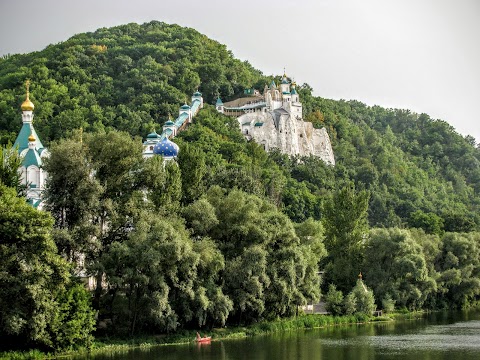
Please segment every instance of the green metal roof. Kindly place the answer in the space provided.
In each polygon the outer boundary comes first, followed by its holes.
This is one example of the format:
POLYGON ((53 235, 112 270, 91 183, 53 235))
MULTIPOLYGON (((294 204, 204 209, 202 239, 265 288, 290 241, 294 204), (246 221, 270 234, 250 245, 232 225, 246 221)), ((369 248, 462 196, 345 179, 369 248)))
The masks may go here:
POLYGON ((200 97, 203 95, 198 91, 197 91, 192 95, 196 97, 200 97))
POLYGON ((292 88, 291 93, 293 95, 297 95, 298 94, 295 88, 292 88))
POLYGON ((221 99, 219 98, 221 97, 218 97, 216 102, 216 106, 224 105, 223 104, 223 103, 221 99))
POLYGON ((273 79, 270 85, 271 86, 277 87, 276 86, 276 85, 274 81, 273 79))
POLYGON ((34 165, 39 167, 42 165, 42 161, 39 154, 38 153, 35 149, 29 149, 26 154, 22 162, 22 166, 24 166, 27 168, 30 166, 34 165))
MULTIPOLYGON (((180 128, 188 118, 188 114, 184 112, 185 113, 180 114, 178 118, 177 118, 175 122, 175 126, 178 128, 180 128)), ((169 130, 168 128, 167 130, 169 130)))
POLYGON ((173 130, 171 129, 165 129, 160 136, 161 140, 167 139, 173 134, 173 130))
POLYGON ((38 208, 39 204, 40 206, 41 200, 39 199, 28 198, 27 201, 28 204, 35 208, 38 208))
POLYGON ((198 108, 199 108, 201 103, 200 100, 196 99, 192 102, 191 109, 193 114, 195 114, 196 113, 198 108))
POLYGON ((44 147, 39 138, 33 126, 29 123, 23 123, 22 127, 13 146, 14 148, 18 146, 18 150, 20 154, 23 150, 28 149, 28 142, 29 144, 28 138, 32 133, 36 140, 36 149, 38 150, 44 148, 44 147))
POLYGON ((159 136, 156 132, 157 131, 153 131, 153 132, 147 135, 147 139, 156 138, 160 137, 159 136))
POLYGON ((256 122, 254 126, 257 127, 263 126, 263 122, 257 122, 257 124, 256 122))
POLYGON ((292 93, 288 92, 284 92, 281 94, 285 95, 289 95, 292 93))
POLYGON ((189 110, 190 108, 190 106, 186 104, 182 105, 180 109, 185 110, 189 110))
POLYGON ((170 126, 174 125, 174 122, 170 120, 164 123, 166 124, 163 125, 170 126))

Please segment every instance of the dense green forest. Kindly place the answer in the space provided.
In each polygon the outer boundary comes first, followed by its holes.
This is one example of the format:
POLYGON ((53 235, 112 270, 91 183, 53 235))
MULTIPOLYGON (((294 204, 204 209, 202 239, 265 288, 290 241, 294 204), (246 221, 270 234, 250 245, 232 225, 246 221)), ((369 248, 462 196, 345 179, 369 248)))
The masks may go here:
POLYGON ((246 62, 237 61, 226 47, 191 29, 155 22, 140 25, 131 24, 79 35, 35 53, 0 58, 0 141, 3 147, 0 177, 0 334, 11 341, 0 344, 3 349, 27 346, 48 349, 64 349, 90 345, 96 324, 96 335, 127 336, 249 323, 297 314, 298 306, 319 300, 322 292, 331 312, 338 314, 370 312, 372 308, 436 309, 469 307, 480 299, 480 151, 473 138, 460 136, 448 123, 404 110, 370 107, 356 101, 336 101, 313 96, 309 84, 298 86, 306 120, 329 131, 336 159, 335 168, 316 158, 292 158, 275 151, 268 153, 255 143, 245 141, 235 120, 217 113, 212 105, 217 95, 229 100, 251 87, 259 88, 279 77, 265 76, 246 62), (24 98, 24 80, 31 79, 30 99, 35 103, 35 129, 52 154, 44 165, 49 174, 45 198, 48 211, 38 212, 25 203, 16 172, 19 160, 11 146, 21 126, 20 105, 24 98), (174 139, 181 149, 176 164, 164 165, 160 158, 142 159, 142 137, 161 126, 199 88, 207 104, 196 116, 193 124, 174 139), (84 264, 87 273, 98 280, 91 297, 78 283, 79 264, 84 264), (368 297, 356 277, 362 271, 368 297), (13 298, 23 299, 12 305, 13 298))

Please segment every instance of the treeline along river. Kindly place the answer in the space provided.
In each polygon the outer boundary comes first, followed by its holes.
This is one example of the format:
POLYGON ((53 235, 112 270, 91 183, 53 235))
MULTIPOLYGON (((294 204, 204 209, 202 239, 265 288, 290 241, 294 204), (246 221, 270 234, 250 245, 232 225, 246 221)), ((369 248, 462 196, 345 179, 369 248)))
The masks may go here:
POLYGON ((344 360, 373 359, 377 360, 392 359, 413 360, 430 359, 467 360, 480 359, 480 310, 467 312, 430 314, 423 319, 337 326, 312 330, 296 331, 238 339, 218 341, 203 345, 192 344, 153 347, 146 349, 136 349, 120 354, 105 354, 94 357, 95 360, 109 359, 124 360, 130 359, 147 360, 159 359, 166 360, 195 359, 205 360, 209 359, 290 360, 302 359, 309 360, 331 359, 344 360))

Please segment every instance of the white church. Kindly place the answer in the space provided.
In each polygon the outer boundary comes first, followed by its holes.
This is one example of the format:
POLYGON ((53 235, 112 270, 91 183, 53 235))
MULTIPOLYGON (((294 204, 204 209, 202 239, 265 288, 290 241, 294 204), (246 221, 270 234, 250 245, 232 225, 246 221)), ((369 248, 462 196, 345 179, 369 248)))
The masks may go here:
POLYGON ((246 96, 224 104, 220 98, 217 99, 216 106, 217 111, 226 115, 236 117, 242 132, 248 140, 253 139, 267 151, 275 148, 286 154, 291 155, 307 156, 312 155, 321 158, 326 164, 335 165, 334 155, 329 136, 325 128, 315 129, 312 123, 303 121, 302 105, 295 83, 290 83, 285 73, 278 87, 273 80, 269 88, 266 84, 262 95, 256 90, 246 91, 246 96))
POLYGON ((33 206, 40 209, 42 208, 42 200, 41 196, 44 189, 47 174, 42 167, 44 159, 49 156, 48 150, 44 147, 37 134, 34 128, 33 123, 34 113, 33 115, 34 105, 29 98, 29 82, 27 79, 26 86, 26 100, 21 104, 22 114, 22 119, 23 125, 17 137, 13 147, 18 149, 19 154, 22 159, 22 164, 19 169, 22 183, 27 186, 27 201, 33 206))

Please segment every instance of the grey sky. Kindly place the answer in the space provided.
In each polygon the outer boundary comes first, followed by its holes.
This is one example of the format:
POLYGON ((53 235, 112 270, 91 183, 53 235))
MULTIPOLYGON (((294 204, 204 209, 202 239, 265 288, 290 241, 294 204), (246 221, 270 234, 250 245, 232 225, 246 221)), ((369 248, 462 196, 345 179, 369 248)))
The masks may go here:
POLYGON ((315 95, 336 99, 356 99, 371 105, 409 109, 419 113, 424 112, 435 118, 446 120, 464 135, 471 134, 480 142, 480 112, 477 107, 480 103, 480 0, 279 0, 273 1, 179 0, 173 1, 151 0, 84 0, 80 1, 52 0, 0 0, 0 55, 42 50, 49 44, 64 41, 75 34, 132 22, 140 23, 155 20, 191 27, 224 44, 240 59, 246 60, 266 74, 281 74, 284 68, 299 83, 307 82, 315 89, 315 95))

